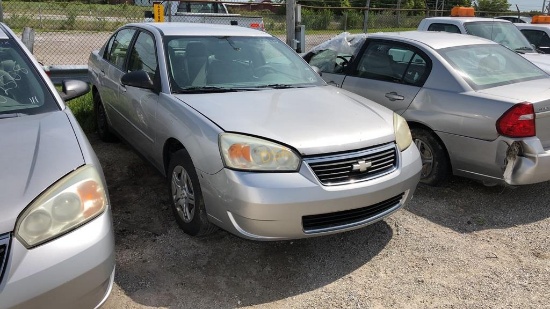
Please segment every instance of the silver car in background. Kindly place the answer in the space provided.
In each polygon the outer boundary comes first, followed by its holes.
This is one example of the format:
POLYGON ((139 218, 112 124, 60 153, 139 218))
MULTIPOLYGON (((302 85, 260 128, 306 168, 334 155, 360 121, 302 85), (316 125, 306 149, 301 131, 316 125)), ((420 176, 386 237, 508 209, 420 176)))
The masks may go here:
POLYGON ((113 140, 114 134, 122 137, 169 179, 168 186, 173 212, 180 227, 189 235, 205 235, 218 226, 241 237, 257 240, 271 240, 309 237, 356 229, 381 219, 397 210, 410 200, 419 180, 420 158, 404 119, 378 104, 354 94, 328 85, 288 46, 269 34, 247 28, 204 24, 150 23, 127 25, 116 31, 103 48, 91 54, 88 62, 100 138, 107 141, 113 140))
POLYGON ((442 32, 411 31, 398 33, 384 33, 352 35, 344 33, 316 47, 303 57, 312 65, 319 67, 324 80, 386 106, 405 118, 410 126, 414 141, 421 153, 423 164, 422 181, 428 184, 438 185, 451 173, 484 181, 488 184, 505 183, 512 185, 522 185, 550 181, 550 76, 516 53, 492 41, 472 36, 442 32))
POLYGON ((107 298, 111 290, 115 272, 114 237, 107 189, 100 165, 87 139, 73 115, 63 102, 82 95, 89 91, 89 85, 80 81, 64 81, 62 93, 58 93, 38 64, 9 28, 0 23, 0 251, 0 308, 93 308, 101 305, 107 298))

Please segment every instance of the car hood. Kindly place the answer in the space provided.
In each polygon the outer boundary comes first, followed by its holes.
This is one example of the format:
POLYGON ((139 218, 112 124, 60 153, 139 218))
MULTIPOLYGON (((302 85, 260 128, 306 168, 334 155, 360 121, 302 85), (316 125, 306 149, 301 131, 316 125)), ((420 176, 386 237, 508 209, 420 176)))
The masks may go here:
POLYGON ((295 148, 303 155, 308 155, 343 151, 363 148, 395 140, 393 128, 393 113, 388 109, 368 100, 333 86, 319 86, 304 88, 280 89, 214 94, 188 94, 176 96, 181 100, 214 122, 225 131, 244 133, 271 139, 295 148))
POLYGON ((46 114, 0 119, 0 144, 3 148, 0 152, 0 211, 0 234, 13 231, 17 217, 38 195, 66 174, 84 164, 83 155, 71 124, 65 112, 60 111, 46 114))
POLYGON ((525 54, 521 54, 522 56, 534 64, 545 72, 550 74, 550 55, 548 54, 531 53, 527 53, 525 54))

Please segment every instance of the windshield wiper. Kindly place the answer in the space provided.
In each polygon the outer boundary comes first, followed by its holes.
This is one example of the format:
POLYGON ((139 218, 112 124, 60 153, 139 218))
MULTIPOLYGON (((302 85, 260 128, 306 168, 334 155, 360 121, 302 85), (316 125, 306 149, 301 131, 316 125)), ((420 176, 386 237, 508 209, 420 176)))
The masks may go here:
POLYGON ((235 92, 239 90, 232 88, 221 87, 211 86, 194 86, 192 87, 183 88, 175 91, 173 92, 178 94, 187 93, 216 93, 231 92, 235 92))
POLYGON ((300 86, 288 84, 267 84, 269 85, 264 85, 256 86, 256 88, 264 88, 281 89, 296 88, 300 88, 304 86, 300 86))
POLYGON ((8 113, 4 114, 0 114, 0 119, 14 118, 19 117, 20 117, 21 114, 17 113, 8 113))

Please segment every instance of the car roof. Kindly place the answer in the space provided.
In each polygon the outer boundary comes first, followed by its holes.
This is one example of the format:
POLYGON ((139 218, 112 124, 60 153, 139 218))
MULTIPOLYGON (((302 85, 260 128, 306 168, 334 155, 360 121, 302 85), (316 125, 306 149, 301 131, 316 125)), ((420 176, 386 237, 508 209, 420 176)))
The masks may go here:
POLYGON ((550 28, 550 24, 537 24, 519 23, 515 23, 515 24, 518 28, 522 28, 529 29, 529 28, 533 29, 540 28, 550 28))
POLYGON ((211 36, 258 36, 269 37, 270 35, 261 31, 239 26, 196 23, 166 22, 152 22, 150 23, 131 23, 124 26, 128 26, 137 27, 150 30, 151 31, 156 30, 166 36, 175 36, 179 35, 192 36, 200 35, 211 36))
POLYGON ((453 33, 433 31, 407 31, 405 32, 397 32, 377 33, 369 34, 369 39, 384 38, 388 38, 399 39, 403 41, 414 42, 419 42, 432 48, 433 49, 439 49, 457 46, 484 44, 497 44, 496 42, 476 36, 453 33))
POLYGON ((505 15, 503 16, 496 16, 495 18, 499 19, 502 18, 519 19, 522 20, 532 20, 532 18, 528 16, 519 16, 519 17, 516 15, 505 15))
POLYGON ((425 19, 434 20, 441 20, 450 21, 454 20, 462 22, 487 22, 492 21, 496 22, 511 23, 510 21, 502 19, 489 18, 481 17, 450 17, 446 16, 448 17, 429 17, 425 19))

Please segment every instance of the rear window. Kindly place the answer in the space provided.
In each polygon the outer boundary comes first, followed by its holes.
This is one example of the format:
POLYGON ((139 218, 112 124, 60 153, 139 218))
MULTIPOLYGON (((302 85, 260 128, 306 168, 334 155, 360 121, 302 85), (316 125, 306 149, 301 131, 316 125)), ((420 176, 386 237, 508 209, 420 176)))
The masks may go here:
POLYGON ((468 34, 469 34, 481 37, 494 41, 507 47, 517 52, 535 52, 529 42, 514 24, 506 22, 484 21, 482 22, 469 22, 464 25, 468 34))
POLYGON ((34 67, 16 42, 8 39, 9 40, 0 40, 0 114, 37 114, 57 110, 59 110, 59 106, 57 105, 53 96, 49 91, 44 82, 40 77, 35 67, 34 67))
POLYGON ((478 90, 530 80, 548 78, 547 74, 527 60, 520 56, 516 53, 502 46, 494 44, 488 45, 464 46, 443 49, 438 51, 470 85, 473 89, 478 90))

